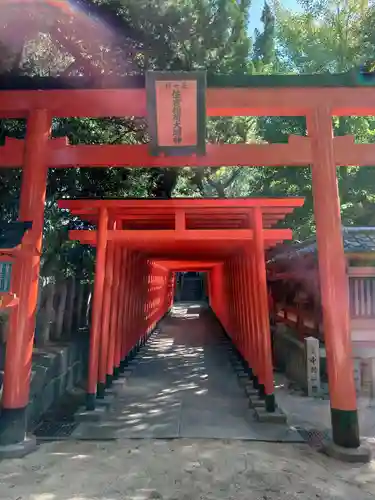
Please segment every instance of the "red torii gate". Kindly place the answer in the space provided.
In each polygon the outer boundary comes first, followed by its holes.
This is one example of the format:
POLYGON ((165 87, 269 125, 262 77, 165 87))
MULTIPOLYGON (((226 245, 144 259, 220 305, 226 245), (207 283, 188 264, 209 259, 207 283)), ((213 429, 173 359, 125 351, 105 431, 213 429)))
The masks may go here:
MULTIPOLYGON (((372 88, 356 88, 333 83, 321 85, 310 76, 302 86, 298 76, 274 77, 248 77, 248 83, 236 88, 236 78, 230 84, 227 77, 223 80, 230 88, 220 88, 221 76, 206 91, 207 116, 307 116, 308 137, 291 137, 288 144, 250 145, 209 145, 205 156, 182 156, 173 158, 174 166, 288 165, 311 166, 319 258, 320 281, 329 376, 333 437, 335 444, 356 450, 360 445, 348 310, 348 290, 341 232, 340 207, 336 174, 336 165, 372 165, 375 154, 375 144, 355 144, 350 136, 332 138, 332 116, 355 115, 370 115, 375 113, 375 94, 372 88)), ((27 135, 25 141, 8 140, 0 150, 0 168, 15 167, 23 169, 19 217, 21 221, 32 218, 31 245, 15 265, 12 289, 19 298, 19 304, 11 315, 5 369, 2 416, 0 422, 0 441, 4 444, 20 443, 24 439, 26 407, 28 403, 30 374, 38 283, 38 275, 42 237, 47 168, 93 166, 170 167, 170 158, 148 156, 147 146, 100 145, 96 146, 70 146, 61 140, 50 140, 51 117, 147 116, 146 93, 143 83, 133 85, 130 77, 123 82, 116 81, 117 88, 103 89, 67 89, 61 88, 41 91, 43 83, 38 79, 39 90, 0 91, 0 118, 27 118, 27 135)))
POLYGON ((260 395, 264 397, 266 410, 275 411, 272 362, 268 313, 265 256, 265 249, 292 238, 290 229, 271 229, 273 225, 282 219, 295 208, 303 205, 303 199, 238 199, 110 200, 59 200, 59 207, 70 210, 71 214, 97 225, 97 230, 70 230, 70 238, 97 247, 93 304, 87 401, 87 410, 95 410, 95 396, 104 397, 106 382, 113 374, 117 375, 128 354, 163 315, 171 304, 171 295, 168 286, 172 278, 171 270, 195 268, 209 269, 209 296, 213 309, 252 370, 260 395), (158 287, 158 299, 144 288, 145 276, 148 283, 156 276, 160 276, 160 270, 164 270, 162 287, 158 287), (121 323, 110 324, 116 331, 109 331, 108 318, 119 316, 122 310, 121 323), (142 320, 149 307, 154 310, 149 323, 145 324, 142 320), (117 339, 114 358, 108 347, 113 338, 117 339), (118 254, 123 257, 120 273, 115 267, 118 254), (132 297, 135 301, 136 316, 127 303, 132 297), (138 266, 130 266, 129 261, 132 257, 138 261, 138 266), (119 285, 113 283, 113 275, 121 277, 119 285))

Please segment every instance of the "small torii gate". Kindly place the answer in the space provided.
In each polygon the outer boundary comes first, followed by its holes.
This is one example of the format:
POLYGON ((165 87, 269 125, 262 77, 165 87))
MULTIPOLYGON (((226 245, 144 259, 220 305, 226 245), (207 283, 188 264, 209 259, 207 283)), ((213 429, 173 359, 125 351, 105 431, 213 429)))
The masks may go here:
MULTIPOLYGON (((375 114, 375 93, 372 88, 356 87, 355 81, 345 79, 342 75, 268 76, 225 77, 218 75, 207 79, 208 88, 205 92, 206 116, 306 116, 308 133, 307 137, 291 136, 287 144, 239 144, 207 145, 205 156, 187 153, 173 158, 173 166, 284 166, 311 166, 317 236, 324 330, 328 364, 333 440, 336 445, 356 451, 360 445, 348 310, 348 289, 341 231, 340 208, 336 171, 338 165, 373 165, 375 144, 355 144, 352 136, 333 137, 332 116, 375 114)), ((171 158, 151 155, 147 145, 69 145, 65 139, 49 139, 52 117, 148 116, 144 77, 128 77, 107 83, 110 88, 105 88, 105 79, 99 88, 90 88, 86 79, 70 79, 68 89, 65 81, 50 79, 25 79, 25 89, 19 81, 19 90, 7 89, 5 81, 0 94, 0 118, 27 118, 27 135, 25 141, 10 139, 0 149, 0 168, 23 168, 19 215, 21 221, 32 219, 31 244, 22 256, 16 259, 12 289, 19 298, 19 304, 11 314, 5 368, 2 415, 0 421, 0 440, 5 446, 23 442, 26 428, 25 416, 28 399, 43 223, 47 169, 110 166, 135 167, 171 167, 171 158)))

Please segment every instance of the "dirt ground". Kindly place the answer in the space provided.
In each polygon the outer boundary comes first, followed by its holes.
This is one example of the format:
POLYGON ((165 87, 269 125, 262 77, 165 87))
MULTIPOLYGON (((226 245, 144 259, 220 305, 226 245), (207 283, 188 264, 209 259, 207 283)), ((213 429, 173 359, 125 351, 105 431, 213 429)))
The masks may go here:
POLYGON ((261 443, 257 442, 205 440, 179 440, 166 441, 160 440, 123 440, 97 443, 68 441, 42 444, 36 452, 21 460, 8 460, 0 463, 0 499, 5 500, 140 500, 154 499, 177 500, 219 499, 232 500, 292 500, 331 499, 364 500, 375 498, 375 462, 360 466, 351 466, 337 462, 316 452, 306 445, 261 443))
MULTIPOLYGON (((375 462, 360 466, 352 466, 335 461, 317 452, 306 444, 280 444, 232 439, 183 439, 179 433, 179 439, 150 439, 157 436, 145 436, 141 439, 129 439, 128 435, 112 441, 67 441, 44 444, 34 453, 21 460, 0 461, 0 500, 146 500, 150 499, 181 500, 360 500, 375 499, 375 462)), ((193 392, 184 403, 190 411, 195 404, 197 412, 194 422, 199 426, 204 425, 204 410, 210 409, 210 426, 219 418, 222 432, 219 438, 228 437, 237 420, 223 420, 223 409, 214 395, 217 389, 216 382, 220 381, 221 399, 229 400, 229 407, 233 409, 233 385, 225 388, 231 373, 223 371, 224 363, 219 364, 223 379, 211 371, 215 365, 210 354, 207 329, 193 328, 191 319, 186 337, 190 343, 186 353, 186 342, 176 341, 176 323, 164 323, 162 345, 156 342, 153 356, 160 360, 147 368, 148 377, 142 378, 142 385, 148 380, 149 391, 156 378, 161 386, 158 390, 176 389, 176 384, 191 382, 191 376, 198 370, 199 379, 193 392), (201 351, 191 354, 194 342, 199 347, 205 345, 205 359, 200 361, 201 351), (196 394, 200 394, 204 401, 199 403, 196 394), (164 337, 172 334, 170 341, 164 337)), ((302 416, 299 405, 294 399, 288 403, 296 426, 302 416)), ((126 410, 131 403, 129 394, 119 401, 126 410)), ((139 387, 136 394, 143 394, 139 387)), ((321 416, 320 410, 313 415, 321 416)), ((140 367, 139 376, 144 373, 140 367)), ((102 420, 97 426, 104 426, 102 420)))

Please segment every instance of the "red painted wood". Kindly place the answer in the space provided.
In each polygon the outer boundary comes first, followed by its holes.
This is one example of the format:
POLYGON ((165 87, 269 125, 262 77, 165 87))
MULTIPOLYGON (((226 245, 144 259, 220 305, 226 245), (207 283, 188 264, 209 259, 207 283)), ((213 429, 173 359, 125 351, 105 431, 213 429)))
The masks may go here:
POLYGON ((39 279, 40 256, 42 245, 47 170, 46 159, 46 148, 50 131, 51 121, 48 113, 42 109, 31 112, 28 121, 28 125, 24 155, 24 165, 20 197, 19 219, 25 221, 33 220, 33 228, 28 231, 23 239, 20 252, 14 254, 15 260, 12 272, 11 292, 16 294, 19 300, 18 306, 12 309, 9 319, 2 404, 5 409, 18 409, 25 408, 29 401, 29 393, 35 322, 35 312, 37 308, 37 302, 39 279))
POLYGON ((98 378, 99 360, 99 356, 101 345, 102 310, 103 306, 105 271, 106 254, 107 248, 108 214, 106 208, 101 209, 98 230, 98 241, 95 266, 95 275, 92 314, 92 322, 90 332, 89 363, 87 390, 88 394, 96 394, 98 378))
POLYGON ((260 335, 260 349, 262 360, 262 377, 266 395, 270 395, 274 393, 272 356, 269 318, 268 299, 264 245, 262 233, 262 215, 260 210, 256 208, 253 213, 254 241, 255 273, 257 284, 257 291, 258 303, 257 314, 259 319, 260 335))
POLYGON ((0 310, 10 309, 17 306, 19 303, 19 299, 17 298, 15 294, 8 292, 1 292, 0 295, 0 310))
POLYGON ((120 301, 120 274, 123 267, 122 254, 122 249, 119 247, 115 247, 114 252, 114 265, 113 282, 111 302, 110 330, 107 363, 107 375, 112 376, 115 365, 115 349, 117 330, 117 320, 121 306, 120 301))
MULTIPOLYGON (((323 87, 319 88, 208 88, 206 92, 207 116, 304 116, 317 107, 324 106, 328 108, 333 116, 348 116, 352 115, 365 116, 375 114, 375 96, 372 88, 334 88, 323 87)), ((0 118, 25 118, 30 109, 48 109, 53 117, 96 117, 115 116, 119 117, 134 116, 140 117, 147 116, 146 93, 144 89, 94 89, 82 90, 73 89, 69 90, 58 90, 4 91, 0 93, 0 118)))
POLYGON ((308 132, 313 137, 314 151, 314 160, 312 168, 312 181, 316 226, 322 308, 330 394, 332 408, 348 411, 356 411, 357 407, 355 383, 353 373, 352 345, 350 329, 348 280, 346 274, 346 262, 344 253, 340 211, 340 202, 335 164, 333 160, 333 151, 331 138, 333 134, 330 108, 324 107, 316 110, 307 117, 308 132))
MULTIPOLYGON (((236 166, 294 166, 298 167, 307 166, 312 163, 312 155, 310 138, 290 135, 288 144, 208 144, 206 156, 183 156, 175 157, 173 163, 174 167, 232 166, 234 157, 236 166)), ((170 167, 170 158, 166 156, 150 156, 148 145, 68 145, 66 138, 48 140, 47 160, 50 168, 105 167, 109 166, 130 168, 143 167, 149 168, 162 167, 170 167)), ((333 137, 333 145, 334 161, 336 165, 373 166, 373 159, 375 155, 375 144, 355 144, 353 135, 333 137)), ((25 145, 24 141, 6 137, 5 145, 0 147, 0 168, 22 168, 24 149, 25 145)))
POLYGON ((113 297, 114 288, 113 284, 114 250, 114 245, 109 243, 107 247, 105 268, 104 289, 104 295, 102 309, 101 319, 100 355, 99 361, 98 382, 104 384, 106 383, 107 367, 109 344, 110 326, 111 304, 113 297))

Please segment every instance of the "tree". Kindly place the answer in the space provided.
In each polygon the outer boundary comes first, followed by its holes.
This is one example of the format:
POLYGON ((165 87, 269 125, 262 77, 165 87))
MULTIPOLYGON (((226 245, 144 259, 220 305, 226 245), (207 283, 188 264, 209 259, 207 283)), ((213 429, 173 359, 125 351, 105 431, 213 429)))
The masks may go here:
POLYGON ((364 2, 353 0, 313 0, 309 1, 301 0, 300 3, 304 9, 302 13, 292 13, 278 5, 276 10, 277 24, 277 39, 282 57, 287 61, 290 70, 300 73, 330 72, 337 73, 346 71, 361 63, 363 57, 362 32, 363 24, 367 10, 364 2))
MULTIPOLYGON (((227 73, 246 74, 253 68, 249 57, 251 41, 247 33, 248 15, 250 0, 192 0, 172 1, 130 0, 126 2, 119 0, 80 0, 77 4, 78 15, 74 16, 64 10, 56 10, 56 2, 21 7, 11 2, 1 7, 0 42, 8 49, 0 55, 0 71, 16 83, 18 76, 51 76, 69 81, 76 76, 97 84, 99 78, 111 82, 118 77, 129 74, 140 75, 147 69, 189 70, 203 68, 209 73, 227 73), (20 28, 26 25, 30 28, 26 31, 20 28)), ((55 200, 63 196, 140 196, 169 197, 173 195, 200 196, 207 194, 225 196, 231 184, 240 178, 243 171, 236 168, 196 170, 174 168, 172 163, 169 169, 129 169, 121 168, 69 169, 51 169, 48 178, 43 267, 45 272, 59 271, 70 274, 72 264, 78 272, 81 265, 79 252, 73 242, 66 241, 66 230, 69 220, 57 215, 55 200), (60 256, 57 247, 65 248, 60 256), (61 238, 55 236, 60 230, 61 238)), ((53 137, 67 137, 72 144, 123 144, 148 142, 146 120, 125 118, 81 119, 54 119, 53 137)), ((208 138, 214 142, 251 140, 254 130, 254 119, 243 118, 229 119, 212 119, 208 125, 208 138)), ((0 197, 6 218, 16 218, 21 174, 17 171, 1 171, 0 176, 0 197)), ((5 136, 25 138, 25 121, 1 120, 0 125, 0 142, 5 136)))
POLYGON ((275 63, 275 18, 273 13, 267 2, 265 2, 261 17, 261 20, 264 26, 262 33, 255 29, 255 37, 253 53, 253 59, 256 64, 260 62, 264 65, 269 65, 275 63))
MULTIPOLYGON (((371 22, 374 18, 372 11, 362 2, 335 0, 314 1, 301 1, 303 9, 302 13, 293 13, 276 3, 275 10, 276 25, 275 40, 277 48, 276 61, 272 68, 276 70, 282 67, 284 71, 296 73, 343 72, 357 66, 366 58, 364 53, 373 54, 371 22)), ((286 168, 267 169, 259 174, 259 188, 268 195, 281 193, 306 196, 305 206, 295 213, 293 226, 298 237, 307 237, 314 228, 311 192, 311 177, 308 169, 286 168)), ((338 174, 342 207, 343 224, 365 224, 371 222, 369 209, 374 199, 374 189, 370 180, 371 168, 341 167, 338 174)), ((268 142, 286 142, 288 134, 306 135, 305 119, 297 118, 269 117, 259 120, 259 135, 268 142)), ((336 117, 333 122, 335 135, 354 134, 357 142, 374 142, 375 124, 373 117, 336 117)))

